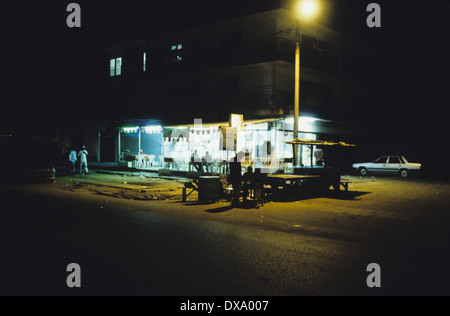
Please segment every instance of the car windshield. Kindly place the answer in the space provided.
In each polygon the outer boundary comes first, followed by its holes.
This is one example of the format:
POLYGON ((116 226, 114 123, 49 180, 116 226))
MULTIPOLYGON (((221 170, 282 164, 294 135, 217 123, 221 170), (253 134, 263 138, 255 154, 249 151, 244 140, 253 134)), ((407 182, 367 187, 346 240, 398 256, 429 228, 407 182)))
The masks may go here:
POLYGON ((401 158, 403 159, 404 163, 408 163, 407 159, 403 156, 401 158))

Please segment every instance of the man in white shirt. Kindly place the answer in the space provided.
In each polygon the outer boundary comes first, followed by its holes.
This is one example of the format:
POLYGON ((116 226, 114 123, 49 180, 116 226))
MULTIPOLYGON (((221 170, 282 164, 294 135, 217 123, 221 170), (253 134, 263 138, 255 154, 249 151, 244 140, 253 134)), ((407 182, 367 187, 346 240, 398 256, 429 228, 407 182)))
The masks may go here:
POLYGON ((207 151, 206 152, 205 157, 202 159, 204 160, 203 163, 206 169, 206 173, 209 173, 214 160, 213 156, 207 151))
POLYGON ((84 173, 84 171, 87 175, 88 173, 87 159, 88 153, 85 147, 85 146, 83 146, 81 151, 78 153, 78 157, 80 157, 80 174, 84 173))

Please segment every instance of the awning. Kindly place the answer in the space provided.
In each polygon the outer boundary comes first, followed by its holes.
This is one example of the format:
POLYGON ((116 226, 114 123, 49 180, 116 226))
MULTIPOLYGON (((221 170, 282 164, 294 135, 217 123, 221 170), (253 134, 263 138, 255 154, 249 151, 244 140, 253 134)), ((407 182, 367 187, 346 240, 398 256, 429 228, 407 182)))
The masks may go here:
MULTIPOLYGON (((266 118, 264 119, 263 119, 244 120, 244 126, 247 125, 264 123, 268 122, 279 121, 283 119, 284 118, 266 118)), ((208 123, 202 122, 202 127, 208 128, 212 127, 229 126, 230 122, 222 122, 208 123)), ((189 128, 192 127, 196 127, 196 125, 194 124, 185 124, 183 125, 176 125, 166 126, 166 128, 178 128, 185 127, 189 128)))
POLYGON ((285 143, 291 144, 306 145, 326 146, 333 146, 350 147, 354 147, 357 145, 351 144, 349 144, 342 142, 327 141, 321 140, 309 140, 299 139, 295 139, 292 141, 286 141, 285 143))

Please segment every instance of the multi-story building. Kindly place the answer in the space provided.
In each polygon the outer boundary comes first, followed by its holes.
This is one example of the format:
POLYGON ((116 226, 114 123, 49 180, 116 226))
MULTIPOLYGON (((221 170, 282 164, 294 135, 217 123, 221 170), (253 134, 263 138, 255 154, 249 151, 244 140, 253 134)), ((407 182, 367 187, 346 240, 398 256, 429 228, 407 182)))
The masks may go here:
MULTIPOLYGON (((148 117, 161 119, 170 124, 190 122, 195 118, 201 118, 205 121, 225 121, 230 113, 239 113, 249 117, 292 114, 294 101, 294 72, 295 38, 297 17, 288 10, 277 9, 251 15, 153 37, 103 50, 100 55, 102 68, 96 67, 102 75, 98 85, 101 102, 105 109, 127 107, 131 117, 148 117)), ((324 26, 300 21, 301 33, 301 57, 300 114, 335 120, 339 119, 340 63, 340 34, 324 26)))
MULTIPOLYGON (((195 119, 202 119, 206 129, 218 126, 217 122, 227 122, 231 113, 243 115, 246 127, 245 138, 259 139, 257 143, 238 142, 238 148, 257 155, 267 143, 278 150, 271 155, 277 159, 292 159, 292 148, 283 143, 292 139, 292 116, 294 108, 294 68, 297 22, 300 26, 301 48, 300 114, 300 136, 309 139, 339 139, 352 133, 348 126, 340 124, 340 34, 325 26, 310 22, 305 23, 287 9, 277 9, 168 33, 163 33, 137 41, 103 49, 97 57, 94 80, 95 84, 94 103, 106 113, 123 113, 119 116, 113 117, 116 123, 101 131, 97 143, 92 145, 94 151, 114 153, 116 162, 122 150, 129 149, 134 156, 147 147, 142 137, 149 124, 120 124, 120 121, 144 119, 159 120, 158 149, 152 153, 161 164, 166 159, 188 160, 193 150, 214 152, 220 160, 229 154, 211 143, 201 144, 188 143, 182 151, 184 156, 179 158, 180 150, 170 150, 181 140, 166 134, 174 126, 178 127, 193 124, 195 119), (258 126, 261 135, 255 138, 248 136, 248 127, 256 121, 267 127, 258 126), (282 132, 282 136, 273 136, 282 132)), ((310 161, 311 152, 307 153, 308 148, 301 148, 300 155, 306 162, 310 161)), ((102 154, 101 160, 112 155, 102 154)), ((201 131, 213 134, 216 130, 201 131)), ((191 133, 196 129, 189 128, 191 133)))

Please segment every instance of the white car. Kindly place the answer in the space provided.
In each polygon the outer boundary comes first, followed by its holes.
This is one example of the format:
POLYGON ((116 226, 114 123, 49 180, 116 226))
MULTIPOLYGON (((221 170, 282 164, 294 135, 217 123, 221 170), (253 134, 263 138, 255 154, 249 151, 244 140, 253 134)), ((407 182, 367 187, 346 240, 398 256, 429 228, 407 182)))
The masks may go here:
POLYGON ((373 162, 361 163, 357 163, 353 164, 353 168, 357 170, 360 175, 365 176, 369 173, 373 173, 398 174, 404 178, 408 177, 411 172, 419 171, 421 168, 421 164, 417 163, 412 163, 408 162, 404 156, 382 156, 373 162))

